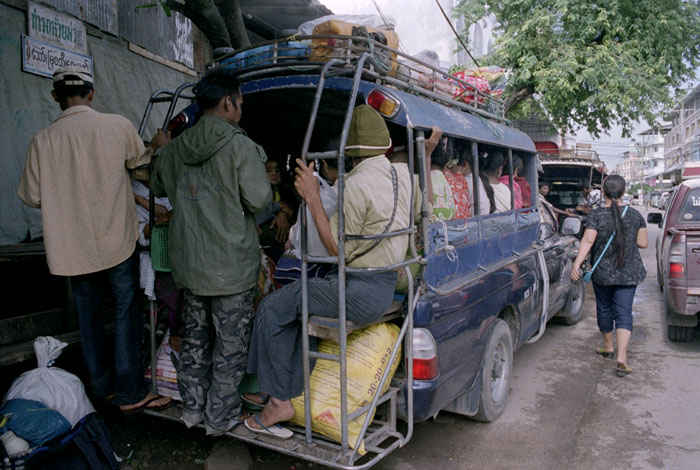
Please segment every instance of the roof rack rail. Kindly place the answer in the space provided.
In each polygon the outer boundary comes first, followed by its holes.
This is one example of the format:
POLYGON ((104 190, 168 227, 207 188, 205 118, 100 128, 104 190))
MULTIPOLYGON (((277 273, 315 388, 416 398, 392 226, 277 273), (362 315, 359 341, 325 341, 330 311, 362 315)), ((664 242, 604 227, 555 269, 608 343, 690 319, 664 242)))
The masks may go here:
POLYGON ((420 95, 434 101, 439 101, 462 110, 500 121, 504 121, 505 108, 503 100, 478 89, 472 84, 436 66, 389 47, 369 37, 340 35, 311 35, 266 41, 222 56, 208 64, 207 68, 222 66, 239 70, 241 81, 264 75, 285 74, 319 74, 326 63, 331 60, 336 60, 332 70, 328 70, 326 76, 350 74, 363 54, 368 53, 375 59, 364 63, 363 78, 389 87, 420 95))

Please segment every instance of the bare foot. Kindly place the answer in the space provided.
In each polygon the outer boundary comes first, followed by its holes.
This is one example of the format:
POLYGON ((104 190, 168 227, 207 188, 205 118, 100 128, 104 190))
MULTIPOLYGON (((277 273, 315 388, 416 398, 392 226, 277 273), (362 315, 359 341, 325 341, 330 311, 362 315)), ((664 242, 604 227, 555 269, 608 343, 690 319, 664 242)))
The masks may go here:
POLYGON ((267 402, 268 395, 262 392, 257 392, 259 393, 248 393, 243 395, 244 398, 249 401, 261 406, 265 406, 267 402), (265 399, 262 398, 265 397, 265 399))
POLYGON ((145 398, 138 402, 133 404, 127 405, 120 405, 119 407, 122 412, 128 412, 128 411, 142 407, 146 402, 155 398, 157 398, 150 402, 146 407, 146 409, 153 408, 159 408, 163 406, 167 405, 172 401, 171 397, 164 396, 160 396, 149 392, 145 398))
MULTIPOLYGON (((283 401, 272 397, 258 417, 264 426, 269 427, 277 423, 291 420, 296 415, 290 400, 283 401)), ((260 429, 260 427, 254 419, 247 419, 246 422, 248 426, 260 429)))

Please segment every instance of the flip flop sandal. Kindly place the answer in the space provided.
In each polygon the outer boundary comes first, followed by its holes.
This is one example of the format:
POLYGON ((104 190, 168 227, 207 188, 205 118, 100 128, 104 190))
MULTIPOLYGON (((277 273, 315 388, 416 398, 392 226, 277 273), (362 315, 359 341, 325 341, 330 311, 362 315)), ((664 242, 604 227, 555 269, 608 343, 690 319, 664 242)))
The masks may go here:
POLYGON ((171 397, 170 401, 163 405, 157 406, 153 406, 149 407, 148 405, 156 401, 167 397, 159 395, 148 400, 141 405, 137 407, 126 410, 122 410, 122 412, 125 416, 129 416, 140 413, 145 410, 159 411, 167 409, 175 405, 175 401, 171 397))
POLYGON ((624 377, 633 371, 633 370, 626 365, 621 363, 617 363, 617 365, 616 372, 618 377, 624 377))
POLYGON ((264 426, 258 416, 259 415, 253 415, 252 417, 255 421, 260 427, 260 428, 253 427, 249 424, 247 418, 244 422, 247 429, 255 433, 264 435, 268 435, 274 437, 285 440, 290 438, 293 436, 293 432, 291 430, 284 428, 279 424, 275 424, 269 427, 264 426))
POLYGON ((240 395, 241 401, 245 404, 247 408, 253 411, 262 411, 264 407, 269 401, 270 397, 264 395, 260 392, 250 393, 250 394, 258 397, 261 399, 261 403, 258 403, 245 397, 244 395, 240 395))
POLYGON ((615 352, 613 351, 608 351, 602 348, 598 348, 596 351, 596 354, 600 355, 605 358, 610 358, 614 357, 615 352))

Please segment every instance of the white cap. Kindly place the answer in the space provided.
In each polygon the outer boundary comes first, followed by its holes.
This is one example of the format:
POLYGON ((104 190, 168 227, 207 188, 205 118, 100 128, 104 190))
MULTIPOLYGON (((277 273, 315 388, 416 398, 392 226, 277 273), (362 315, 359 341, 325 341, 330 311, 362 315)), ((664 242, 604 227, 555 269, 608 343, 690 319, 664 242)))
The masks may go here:
POLYGON ((66 67, 61 67, 54 72, 53 77, 53 84, 61 83, 64 86, 88 86, 92 87, 93 83, 92 76, 89 71, 78 66, 64 66, 66 67), (65 78, 70 76, 71 78, 67 79, 65 78))

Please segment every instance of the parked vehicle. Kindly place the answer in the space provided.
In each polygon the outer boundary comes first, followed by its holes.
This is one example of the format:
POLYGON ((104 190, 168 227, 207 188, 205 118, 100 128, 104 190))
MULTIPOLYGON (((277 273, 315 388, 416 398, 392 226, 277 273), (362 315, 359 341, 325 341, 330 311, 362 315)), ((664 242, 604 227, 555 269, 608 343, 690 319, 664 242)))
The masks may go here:
MULTIPOLYGON (((575 235, 581 231, 581 219, 565 218, 558 233, 540 220, 535 189, 529 208, 429 224, 426 181, 430 171, 425 166, 425 132, 436 125, 450 138, 476 155, 485 148, 500 149, 510 161, 516 153, 523 160, 525 177, 533 189, 537 187, 535 144, 524 134, 506 125, 500 113, 503 104, 474 90, 471 102, 458 101, 412 81, 410 72, 405 81, 390 67, 379 67, 367 45, 387 57, 402 55, 404 71, 412 67, 443 76, 441 72, 365 37, 343 37, 355 46, 338 55, 344 60, 286 62, 271 53, 257 63, 250 53, 239 73, 246 106, 240 126, 271 155, 300 155, 305 159, 338 158, 340 170, 350 115, 356 105, 366 103, 381 112, 392 134, 407 142, 408 165, 417 168, 422 183, 413 190, 423 192, 423 218, 420 226, 425 252, 418 259, 412 235, 410 260, 385 269, 404 269, 409 280, 413 277, 407 265, 417 258, 423 266, 415 282, 409 282, 408 292, 384 319, 400 325, 401 333, 392 354, 397 354, 403 344, 401 366, 393 378, 387 394, 379 394, 357 414, 344 411, 338 420, 343 436, 339 444, 311 432, 311 415, 306 416, 306 426, 295 428, 292 444, 254 435, 238 425, 229 435, 257 445, 336 468, 368 468, 411 439, 414 422, 426 420, 445 410, 488 422, 497 419, 505 409, 513 366, 512 351, 543 336, 548 321, 556 315, 569 325, 578 322, 583 314, 584 284, 571 281, 569 275, 578 245, 575 235), (348 446, 348 421, 367 410, 374 421, 365 421, 362 428, 367 453, 363 456, 348 446), (316 141, 340 136, 339 150, 312 152, 316 141), (397 427, 397 416, 408 423, 404 430, 397 427)), ((332 325, 302 309, 302 324, 309 324, 309 335, 319 335, 318 326, 325 322, 325 331, 337 339, 360 326, 344 323, 344 304, 339 307, 340 321, 332 325)), ((187 84, 175 91, 155 93, 143 118, 146 123, 151 106, 168 95, 171 99, 169 116, 193 84, 187 84)), ((192 105, 172 120, 192 125, 197 115, 192 105)), ((285 47, 284 41, 272 41, 266 51, 276 54, 285 47)), ((340 367, 341 402, 346 400, 344 367, 340 367)), ((178 420, 177 408, 154 415, 178 420)), ((473 187, 478 187, 478 158, 473 162, 473 187)), ((332 359, 344 363, 345 343, 340 341, 340 354, 332 359)), ((340 272, 350 270, 341 259, 334 259, 340 272)), ((478 214, 479 198, 476 192, 473 213, 478 214)), ((305 349, 305 359, 314 355, 305 349)), ((304 374, 308 392, 308 371, 304 374)))
POLYGON ((667 191, 662 193, 659 199, 658 206, 658 208, 662 210, 666 210, 669 199, 671 195, 671 193, 667 191))
POLYGON ((624 195, 622 198, 623 205, 624 204, 630 204, 632 200, 632 197, 629 195, 624 195))
POLYGON ((698 317, 700 307, 700 180, 694 179, 685 181, 679 185, 668 199, 668 207, 663 216, 659 213, 648 214, 647 219, 648 223, 657 224, 662 229, 656 241, 657 274, 660 289, 664 292, 664 303, 667 316, 668 334, 670 341, 691 341, 694 327, 698 324, 698 317))

